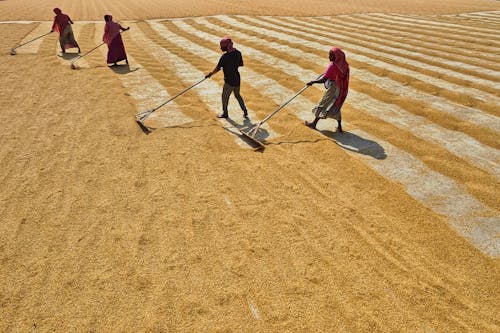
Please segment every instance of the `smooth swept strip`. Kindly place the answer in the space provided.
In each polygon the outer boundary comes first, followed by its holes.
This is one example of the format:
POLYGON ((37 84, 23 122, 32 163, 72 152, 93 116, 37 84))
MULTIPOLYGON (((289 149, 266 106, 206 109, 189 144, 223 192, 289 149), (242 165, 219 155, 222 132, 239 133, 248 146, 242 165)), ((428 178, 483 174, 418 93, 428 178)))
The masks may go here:
MULTIPOLYGON (((22 40, 18 45, 23 44, 33 39, 50 32, 52 26, 52 22, 42 22, 26 36, 22 40)), ((40 46, 45 38, 46 37, 41 38, 36 40, 26 45, 20 47, 15 51, 19 54, 34 54, 38 53, 40 46)))
MULTIPOLYGON (((415 41, 415 43, 423 46, 427 46, 432 49, 437 47, 441 50, 446 50, 455 54, 460 54, 465 57, 470 56, 472 60, 483 61, 482 57, 490 58, 494 57, 491 49, 484 45, 481 49, 484 51, 478 51, 478 45, 474 45, 474 54, 471 54, 462 48, 470 48, 470 43, 465 42, 455 36, 454 41, 449 38, 422 33, 422 29, 413 30, 410 28, 403 28, 397 25, 375 21, 369 21, 368 19, 355 16, 343 16, 342 24, 362 30, 377 32, 381 34, 388 34, 399 39, 415 41), (463 53, 455 53, 459 48, 463 53)), ((309 18, 319 24, 323 21, 327 20, 326 27, 330 26, 330 20, 335 19, 332 17, 309 18)), ((498 65, 496 61, 486 60, 488 64, 498 65)))
MULTIPOLYGON (((380 22, 384 24, 388 24, 394 26, 398 28, 403 28, 413 30, 411 31, 417 30, 421 32, 435 36, 436 35, 441 36, 444 38, 448 37, 450 33, 449 29, 443 31, 437 27, 430 27, 426 25, 412 23, 401 21, 397 21, 380 16, 376 16, 376 14, 354 14, 353 17, 359 18, 363 20, 369 20, 373 22, 380 22)), ((474 43, 477 39, 477 37, 468 35, 460 34, 460 40, 464 42, 470 43, 474 43)), ((494 52, 498 52, 500 45, 494 47, 489 41, 488 48, 494 50, 494 52)), ((486 45, 481 43, 482 47, 486 47, 486 45)), ((456 32, 457 31, 451 31, 451 33, 456 32)), ((343 18, 343 15, 339 16, 343 18)))
MULTIPOLYGON (((464 87, 460 85, 424 74, 402 67, 381 61, 375 58, 370 57, 351 52, 349 52, 349 57, 352 59, 401 74, 406 75, 441 88, 460 93, 488 103, 496 103, 500 104, 500 98, 496 96, 474 88, 464 87)), ((259 20, 255 20, 249 17, 241 17, 250 21, 270 27, 265 29, 243 23, 232 18, 222 16, 217 18, 224 22, 237 26, 248 29, 273 37, 277 38, 290 43, 294 43, 318 50, 327 50, 332 46, 329 44, 323 44, 303 38, 296 37, 276 30, 284 30, 270 23, 266 24, 259 20), (277 29, 273 31, 273 26, 277 29)), ((317 37, 309 34, 313 40, 317 40, 317 37)), ((294 32, 292 29, 285 29, 294 32)))
MULTIPOLYGON (((370 53, 376 56, 380 56, 392 59, 401 63, 428 70, 441 74, 445 74, 449 76, 490 87, 500 90, 500 82, 482 78, 457 72, 450 69, 444 68, 396 55, 388 52, 397 52, 404 55, 409 55, 418 56, 418 53, 413 52, 402 49, 389 46, 384 44, 380 44, 383 40, 377 38, 369 37, 370 39, 379 42, 371 42, 363 41, 363 47, 357 46, 353 44, 341 42, 346 47, 370 53), (385 52, 378 51, 370 49, 370 47, 376 47, 385 49, 385 52)), ((324 33, 319 27, 315 28, 305 27, 298 24, 294 24, 272 17, 266 17, 266 21, 273 22, 280 25, 285 25, 287 29, 298 29, 297 33, 313 39, 315 33, 324 33)), ((441 58, 433 58, 439 62, 454 66, 460 66, 474 72, 481 71, 479 67, 451 61, 446 61, 441 58)), ((347 41, 353 38, 338 31, 337 31, 334 37, 347 41)), ((326 41, 333 43, 335 39, 317 36, 316 39, 326 41)), ((350 33, 356 36, 363 37, 363 35, 356 33, 350 33)), ((498 76, 497 71, 490 71, 496 76, 498 76)), ((485 70, 485 73, 489 71, 485 70)))
MULTIPOLYGON (((438 213, 447 216, 451 225, 465 238, 482 251, 492 256, 500 256, 500 247, 495 235, 500 231, 498 224, 498 214, 472 197, 458 184, 445 176, 430 169, 422 162, 413 156, 360 130, 351 131, 354 136, 352 143, 346 142, 337 142, 353 155, 363 158, 368 165, 384 177, 404 185, 410 195, 426 206, 438 213), (373 150, 378 151, 382 149, 386 158, 379 155, 375 158, 369 152, 373 150), (365 142, 360 146, 359 141, 365 142)), ((310 110, 316 105, 304 97, 298 96, 289 106, 301 120, 310 120, 312 116, 310 110)), ((277 89, 281 90, 281 96, 291 96, 294 92, 282 86, 275 81, 273 91, 277 89)), ((331 121, 327 120, 319 123, 318 130, 335 128, 331 121)), ((263 89, 262 94, 274 99, 274 93, 270 93, 270 89, 263 89)), ((202 52, 214 52, 198 44, 197 49, 202 52)), ((181 28, 186 24, 174 19, 175 24, 181 28)), ((186 47, 193 47, 197 44, 180 44, 186 47)), ((197 36, 203 38, 200 33, 196 32, 197 36)), ((210 38, 215 43, 218 39, 210 38)))
MULTIPOLYGON (((123 85, 135 102, 138 113, 153 108, 168 100, 171 97, 163 85, 160 84, 148 71, 143 68, 128 54, 129 63, 133 64, 138 67, 131 69, 130 73, 118 75, 123 85)), ((156 123, 166 127, 180 125, 194 121, 181 112, 174 101, 163 108, 152 114, 149 118, 154 119, 156 123)), ((104 63, 107 52, 105 46, 99 49, 103 56, 104 63)), ((101 42, 101 36, 95 33, 95 41, 97 45, 101 42)), ((103 29, 104 26, 101 22, 95 25, 103 29)))
MULTIPOLYGON (((367 14, 375 17, 380 17, 397 23, 401 22, 408 22, 415 25, 420 26, 424 26, 428 29, 439 29, 449 31, 452 33, 458 29, 463 29, 462 25, 445 22, 431 20, 424 17, 412 15, 407 15, 405 16, 397 14, 387 14, 377 13, 375 14, 367 14)), ((474 28, 470 27, 467 31, 468 36, 475 37, 495 38, 499 38, 497 31, 492 29, 482 28, 474 28)))
MULTIPOLYGON (((175 64, 176 75, 184 81, 193 82, 202 78, 205 74, 183 59, 168 51, 152 41, 148 42, 150 48, 158 48, 153 54, 160 60, 162 59, 170 63, 175 64)), ((222 86, 212 80, 208 80, 204 83, 204 88, 196 91, 196 92, 208 107, 216 112, 221 108, 220 97, 222 86)), ((147 21, 151 28, 164 38, 186 49, 202 49, 202 46, 196 46, 186 39, 173 33, 166 27, 158 21, 147 21)), ((243 125, 242 127, 251 125, 250 120, 243 118, 241 112, 230 112, 230 118, 243 125)), ((226 128, 238 135, 237 143, 244 148, 249 146, 240 139, 237 131, 234 131, 234 126, 230 124, 224 119, 219 119, 219 122, 226 128)), ((220 55, 212 50, 205 49, 204 58, 209 61, 215 64, 219 61, 220 55)), ((278 136, 268 125, 261 127, 266 134, 264 139, 271 139, 278 136)), ((234 98, 230 98, 229 104, 229 108, 235 110, 239 110, 239 106, 236 102, 234 98)), ((250 119, 256 119, 255 111, 248 109, 250 119)), ((244 75, 251 80, 251 74, 246 71, 244 75)))
MULTIPOLYGON (((437 143, 452 153, 463 158, 472 164, 492 174, 500 179, 500 152, 496 149, 482 144, 476 140, 460 132, 446 129, 431 122, 425 118, 411 113, 396 105, 381 102, 365 94, 350 89, 348 102, 360 108, 381 119, 411 133, 424 140, 433 143, 437 143)), ((294 77, 300 80, 310 77, 315 77, 316 73, 303 69, 296 65, 284 60, 276 58, 249 47, 241 48, 245 53, 250 55, 273 68, 277 69, 294 77)), ((211 42, 217 41, 218 37, 195 28, 180 20, 172 20, 178 27, 191 34, 211 42)))
MULTIPOLYGON (((313 28, 324 33, 327 32, 332 32, 336 34, 341 29, 352 27, 356 29, 365 30, 364 34, 352 31, 348 31, 355 36, 367 38, 374 41, 382 47, 386 47, 385 43, 401 47, 404 49, 387 47, 387 50, 392 50, 406 55, 415 56, 419 56, 419 58, 427 58, 439 63, 468 70, 476 74, 486 74, 497 78, 500 82, 500 71, 489 69, 479 66, 455 60, 450 60, 442 57, 445 56, 459 58, 466 58, 465 56, 449 53, 441 50, 438 52, 442 55, 439 57, 422 53, 428 50, 428 48, 415 45, 372 36, 360 25, 351 24, 348 22, 342 22, 342 26, 329 22, 328 26, 306 22, 295 18, 286 17, 287 20, 313 28)), ((416 44, 424 46, 431 44, 424 41, 415 41, 416 44)), ((481 59, 475 59, 483 64, 491 62, 481 59)), ((494 66, 498 66, 498 63, 491 63, 494 66)), ((495 80, 491 82, 498 84, 495 80)))
MULTIPOLYGON (((361 81, 375 85, 392 92, 414 99, 423 106, 429 106, 456 118, 487 128, 500 132, 500 118, 473 108, 454 103, 444 98, 422 92, 410 86, 405 85, 386 77, 380 77, 368 71, 351 66, 351 75, 357 78, 361 81)), ((269 42, 257 37, 240 32, 236 29, 231 31, 231 35, 239 39, 238 43, 245 45, 246 41, 265 45, 282 53, 291 55, 300 59, 306 59, 316 63, 324 63, 325 59, 314 54, 304 52, 298 49, 274 42, 269 42)), ((228 33, 227 29, 219 26, 210 22, 204 18, 193 18, 194 21, 208 28, 219 31, 222 33, 228 33)), ((295 63, 291 69, 298 73, 302 73, 301 69, 297 69, 295 63)), ((269 57, 269 55, 260 57, 259 59, 269 57)))

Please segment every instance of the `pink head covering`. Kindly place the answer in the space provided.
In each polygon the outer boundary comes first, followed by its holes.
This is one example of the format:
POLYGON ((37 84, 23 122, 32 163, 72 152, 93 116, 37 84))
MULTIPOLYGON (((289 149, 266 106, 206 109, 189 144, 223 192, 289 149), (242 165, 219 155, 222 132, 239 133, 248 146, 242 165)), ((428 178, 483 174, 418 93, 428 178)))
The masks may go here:
POLYGON ((56 15, 54 18, 52 29, 53 30, 62 34, 67 26, 71 20, 69 16, 65 14, 62 13, 61 9, 57 8, 52 9, 56 15))
POLYGON ((338 70, 336 74, 335 80, 337 85, 340 89, 340 94, 335 103, 337 107, 341 108, 346 98, 348 93, 349 81, 349 73, 350 75, 349 65, 346 60, 344 52, 337 46, 333 46, 330 50, 330 53, 333 53, 335 57, 333 63, 338 70))
POLYGON ((334 63, 344 76, 349 69, 349 66, 345 58, 345 54, 344 53, 339 47, 335 46, 333 46, 329 51, 335 55, 334 63))
POLYGON ((120 32, 120 24, 112 21, 112 15, 109 15, 109 14, 104 17, 106 21, 103 38, 103 42, 109 45, 110 45, 113 40, 120 32))
POLYGON ((231 52, 235 50, 234 46, 233 48, 233 43, 230 37, 228 36, 226 36, 222 38, 220 42, 220 47, 222 48, 226 47, 227 48, 227 52, 231 52))

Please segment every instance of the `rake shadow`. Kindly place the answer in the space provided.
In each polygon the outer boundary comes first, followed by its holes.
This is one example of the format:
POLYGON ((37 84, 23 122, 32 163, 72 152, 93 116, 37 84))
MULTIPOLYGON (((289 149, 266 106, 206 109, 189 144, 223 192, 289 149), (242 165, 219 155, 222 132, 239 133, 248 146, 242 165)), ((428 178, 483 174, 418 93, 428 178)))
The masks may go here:
POLYGON ((363 138, 353 133, 347 132, 335 132, 328 130, 321 130, 320 133, 333 140, 342 148, 359 154, 367 155, 379 160, 383 160, 387 158, 384 148, 376 142, 368 139, 363 138))
MULTIPOLYGON (((239 124, 230 118, 226 118, 227 122, 236 128, 240 131, 245 131, 243 132, 248 133, 256 124, 252 123, 252 121, 248 118, 244 118, 243 124, 239 124)), ((255 136, 255 140, 260 142, 265 141, 265 139, 269 137, 269 132, 263 128, 259 128, 255 136)), ((231 131, 231 129, 225 128, 224 129, 232 133, 237 135, 244 141, 251 146, 258 148, 256 143, 251 140, 244 135, 238 132, 231 131)))

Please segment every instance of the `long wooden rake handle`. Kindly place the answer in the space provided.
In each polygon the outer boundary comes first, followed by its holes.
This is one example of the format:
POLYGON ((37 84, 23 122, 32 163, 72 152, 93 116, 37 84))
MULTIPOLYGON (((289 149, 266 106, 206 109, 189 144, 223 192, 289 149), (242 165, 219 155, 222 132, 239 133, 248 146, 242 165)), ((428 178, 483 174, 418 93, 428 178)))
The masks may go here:
POLYGON ((203 79, 199 81, 187 88, 183 90, 158 106, 151 110, 145 111, 137 114, 138 117, 139 115, 141 121, 148 117, 150 114, 156 111, 173 100, 190 90, 198 85, 204 81, 209 78, 203 78, 203 79))
POLYGON ((102 43, 90 50, 86 52, 82 55, 81 55, 71 62, 71 67, 74 67, 74 64, 79 60, 87 55, 100 47, 105 44, 104 42, 102 43))
POLYGON ((46 36, 51 33, 53 32, 51 31, 47 33, 46 33, 35 38, 22 44, 15 46, 17 47, 12 48, 13 51, 20 47, 30 43, 41 38, 46 36))
POLYGON ((270 114, 267 116, 260 122, 249 132, 249 137, 250 135, 253 139, 254 138, 261 126, 274 116, 277 113, 285 107, 298 96, 304 92, 304 91, 310 87, 309 85, 306 85, 293 96, 282 104, 282 105, 270 114))
MULTIPOLYGON (((90 53, 94 51, 106 43, 104 42, 103 42, 92 49, 86 52, 82 55, 81 55, 75 59, 71 62, 71 67, 74 68, 74 64, 82 58, 89 54, 90 53)), ((121 31, 120 30, 120 35, 123 32, 128 31, 128 28, 127 30, 121 31)))

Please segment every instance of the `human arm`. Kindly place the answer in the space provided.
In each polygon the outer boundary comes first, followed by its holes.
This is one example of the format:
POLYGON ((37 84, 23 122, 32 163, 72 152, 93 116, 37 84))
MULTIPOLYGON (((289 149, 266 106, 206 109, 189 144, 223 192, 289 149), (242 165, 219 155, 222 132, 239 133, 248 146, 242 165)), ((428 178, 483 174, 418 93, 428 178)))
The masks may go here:
POLYGON ((221 68, 219 67, 215 67, 214 70, 213 70, 206 75, 205 78, 209 78, 214 74, 220 71, 221 68))
POLYGON ((311 86, 316 83, 323 83, 327 81, 327 78, 324 74, 322 77, 316 80, 311 81, 306 84, 309 86, 311 86))
POLYGON ((126 31, 130 29, 130 27, 125 28, 120 25, 120 30, 122 31, 126 31))
POLYGON ((222 56, 219 60, 219 61, 215 68, 205 76, 205 78, 209 78, 214 74, 220 71, 221 69, 224 65, 224 57, 222 56))

